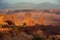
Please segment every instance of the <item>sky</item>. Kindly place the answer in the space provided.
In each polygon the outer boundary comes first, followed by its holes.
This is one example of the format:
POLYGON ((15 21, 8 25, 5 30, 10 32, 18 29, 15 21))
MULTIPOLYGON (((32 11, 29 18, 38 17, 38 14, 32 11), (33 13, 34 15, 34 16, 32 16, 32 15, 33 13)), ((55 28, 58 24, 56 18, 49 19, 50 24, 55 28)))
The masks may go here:
MULTIPOLYGON (((56 4, 60 4, 60 0, 0 0, 0 9, 4 8, 2 9, 7 8, 9 8, 11 4, 20 3, 24 3, 22 2, 29 3, 33 3, 38 4, 48 2, 49 3, 56 4)), ((58 7, 60 7, 59 5, 58 7)))
POLYGON ((18 3, 25 2, 34 3, 38 3, 36 4, 41 3, 42 3, 46 2, 58 4, 59 0, 4 0, 2 1, 9 4, 14 3, 18 3))

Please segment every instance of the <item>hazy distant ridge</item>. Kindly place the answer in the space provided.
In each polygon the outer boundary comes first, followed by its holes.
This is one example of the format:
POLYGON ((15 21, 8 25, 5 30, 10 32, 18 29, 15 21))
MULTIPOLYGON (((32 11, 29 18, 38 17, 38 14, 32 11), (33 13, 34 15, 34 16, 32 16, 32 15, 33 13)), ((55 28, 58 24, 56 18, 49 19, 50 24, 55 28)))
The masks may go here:
MULTIPOLYGON (((56 4, 49 3, 45 2, 47 3, 36 4, 32 3, 20 3, 12 4, 8 4, 8 6, 6 5, 5 4, 3 8, 14 9, 60 9, 60 5, 56 4)), ((0 6, 0 10, 1 8, 3 6, 0 6)))

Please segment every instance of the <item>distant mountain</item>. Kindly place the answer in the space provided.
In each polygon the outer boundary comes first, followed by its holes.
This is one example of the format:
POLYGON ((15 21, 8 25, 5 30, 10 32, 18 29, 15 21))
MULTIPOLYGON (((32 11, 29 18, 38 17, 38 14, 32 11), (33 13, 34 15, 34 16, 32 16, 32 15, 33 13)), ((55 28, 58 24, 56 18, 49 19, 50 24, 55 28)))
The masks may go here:
POLYGON ((36 5, 36 7, 34 8, 39 9, 59 9, 60 7, 60 5, 51 3, 45 2, 47 3, 43 3, 36 5))
MULTIPOLYGON (((13 9, 59 9, 60 7, 60 5, 51 3, 44 2, 46 3, 37 4, 31 3, 20 3, 12 4, 8 4, 8 8, 5 4, 4 7, 4 8, 13 9)), ((1 6, 0 5, 0 7, 1 7, 1 6)))
POLYGON ((11 4, 9 5, 9 9, 32 9, 37 5, 33 3, 17 3, 15 4, 11 4))

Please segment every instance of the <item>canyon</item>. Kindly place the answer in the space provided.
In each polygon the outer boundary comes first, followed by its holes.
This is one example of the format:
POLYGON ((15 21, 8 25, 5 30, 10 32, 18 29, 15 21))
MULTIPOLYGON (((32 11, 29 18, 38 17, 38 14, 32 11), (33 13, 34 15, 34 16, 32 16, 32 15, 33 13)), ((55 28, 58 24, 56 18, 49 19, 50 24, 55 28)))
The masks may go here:
POLYGON ((0 24, 7 25, 9 25, 4 21, 8 20, 11 21, 17 26, 22 26, 24 22, 25 23, 26 23, 27 26, 34 26, 35 24, 44 25, 59 25, 60 23, 59 24, 60 21, 59 22, 56 20, 60 20, 60 17, 59 19, 60 15, 60 14, 56 14, 56 12, 59 12, 59 10, 55 10, 49 9, 51 10, 6 10, 3 12, 4 11, 1 12, 0 10, 0 24), (55 21, 54 22, 54 20, 55 20, 55 21))

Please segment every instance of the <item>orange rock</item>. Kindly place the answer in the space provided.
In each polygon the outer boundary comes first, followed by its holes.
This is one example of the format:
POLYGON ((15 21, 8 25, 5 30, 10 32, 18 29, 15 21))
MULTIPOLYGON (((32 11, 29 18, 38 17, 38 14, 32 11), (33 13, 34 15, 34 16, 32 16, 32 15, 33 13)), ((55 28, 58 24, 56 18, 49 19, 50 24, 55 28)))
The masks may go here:
POLYGON ((24 23, 28 24, 27 25, 27 26, 31 26, 35 25, 35 19, 33 19, 31 13, 27 13, 24 15, 23 22, 24 23))

